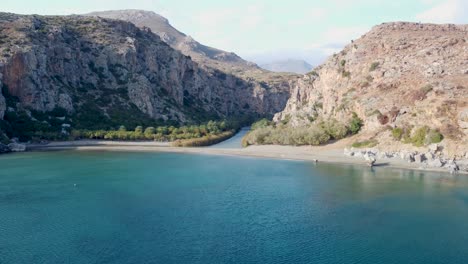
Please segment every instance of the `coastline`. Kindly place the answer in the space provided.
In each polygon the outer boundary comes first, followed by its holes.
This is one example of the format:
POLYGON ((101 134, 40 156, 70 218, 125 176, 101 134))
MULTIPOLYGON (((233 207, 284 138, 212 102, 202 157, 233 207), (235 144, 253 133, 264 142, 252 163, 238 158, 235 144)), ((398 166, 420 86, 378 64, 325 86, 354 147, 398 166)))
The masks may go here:
MULTIPOLYGON (((353 165, 368 166, 367 161, 362 158, 350 157, 343 154, 344 147, 342 143, 334 143, 324 146, 285 146, 273 145, 251 146, 242 149, 226 148, 192 147, 171 147, 169 142, 143 142, 90 140, 76 141, 54 142, 47 144, 35 144, 27 145, 27 151, 41 151, 70 150, 87 151, 91 150, 108 151, 130 151, 153 152, 177 153, 213 155, 236 156, 289 160, 308 161, 314 162, 316 160, 322 163, 349 164, 353 165)), ((410 163, 400 159, 384 158, 386 159, 378 159, 375 166, 382 167, 438 172, 450 174, 445 168, 424 167, 416 163, 410 163)), ((457 174, 464 174, 468 175, 466 172, 461 171, 457 174)))

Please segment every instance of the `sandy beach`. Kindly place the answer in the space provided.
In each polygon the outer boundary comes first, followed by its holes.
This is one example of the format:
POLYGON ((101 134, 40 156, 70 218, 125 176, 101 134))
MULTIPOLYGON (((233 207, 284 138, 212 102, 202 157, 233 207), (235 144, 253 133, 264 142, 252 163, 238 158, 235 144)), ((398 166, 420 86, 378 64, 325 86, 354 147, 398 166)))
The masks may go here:
MULTIPOLYGON (((248 157, 266 158, 292 160, 325 162, 329 163, 352 164, 367 166, 367 162, 362 158, 351 157, 343 155, 343 150, 347 143, 342 141, 324 146, 280 146, 276 145, 250 146, 246 148, 239 149, 199 147, 200 148, 178 147, 171 147, 170 143, 162 142, 131 142, 92 140, 82 140, 78 141, 54 142, 47 144, 32 144, 28 145, 28 151, 74 150, 83 151, 91 150, 120 151, 168 152, 173 153, 183 153, 213 155, 243 156, 248 157)), ((399 159, 379 159, 375 165, 388 167, 441 172, 447 173, 447 170, 442 168, 433 168, 423 167, 419 164, 413 163, 409 163, 399 159)))

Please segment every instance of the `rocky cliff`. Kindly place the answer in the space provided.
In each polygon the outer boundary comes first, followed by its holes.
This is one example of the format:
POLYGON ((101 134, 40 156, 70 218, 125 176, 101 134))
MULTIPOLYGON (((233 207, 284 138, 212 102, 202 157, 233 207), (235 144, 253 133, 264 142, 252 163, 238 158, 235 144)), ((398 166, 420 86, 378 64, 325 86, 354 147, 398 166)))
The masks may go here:
MULTIPOLYGON (((83 124, 105 122, 109 120, 117 122, 137 119, 168 120, 183 122, 211 118, 220 118, 248 114, 269 115, 283 108, 289 92, 285 89, 273 88, 254 81, 249 81, 215 69, 201 66, 182 53, 173 49, 148 29, 141 29, 128 22, 94 17, 70 16, 27 16, 4 13, 0 13, 0 83, 3 95, 0 95, 0 119, 6 110, 18 113, 20 110, 34 121, 48 113, 55 112, 57 116, 66 115, 72 117, 66 121, 83 124), (4 100, 7 96, 8 108, 4 100)), ((281 80, 281 84, 288 88, 289 82, 281 80)))
POLYGON ((169 20, 151 11, 139 10, 113 10, 109 11, 93 12, 85 15, 114 19, 124 20, 132 23, 141 28, 145 27, 151 29, 151 31, 160 36, 162 40, 175 49, 190 57, 201 64, 210 66, 214 68, 225 68, 226 70, 235 71, 237 69, 247 70, 245 69, 258 70, 258 66, 253 63, 244 60, 234 53, 221 50, 204 45, 195 40, 191 37, 181 32, 172 26, 169 22, 169 20))
POLYGON ((108 11, 94 12, 86 15, 91 16, 122 20, 130 22, 141 28, 147 28, 159 36, 162 40, 175 49, 188 56, 202 67, 210 69, 215 69, 242 79, 256 86, 277 91, 275 96, 278 104, 284 106, 289 96, 290 86, 288 81, 298 79, 300 76, 290 73, 277 73, 262 69, 254 63, 246 61, 234 53, 225 51, 207 46, 200 43, 189 36, 181 32, 172 26, 167 19, 151 11, 137 10, 114 10, 108 11))
POLYGON ((394 140, 391 136, 391 129, 397 127, 404 129, 427 126, 440 131, 445 138, 446 151, 450 155, 464 155, 468 148, 468 25, 440 25, 409 23, 386 23, 377 26, 359 39, 346 46, 344 50, 328 59, 325 63, 296 83, 286 108, 275 116, 274 121, 288 121, 290 125, 297 126, 310 122, 320 117, 334 117, 340 120, 347 119, 355 112, 364 121, 365 125, 360 137, 364 139, 376 139, 381 147, 398 149, 411 147, 394 140))

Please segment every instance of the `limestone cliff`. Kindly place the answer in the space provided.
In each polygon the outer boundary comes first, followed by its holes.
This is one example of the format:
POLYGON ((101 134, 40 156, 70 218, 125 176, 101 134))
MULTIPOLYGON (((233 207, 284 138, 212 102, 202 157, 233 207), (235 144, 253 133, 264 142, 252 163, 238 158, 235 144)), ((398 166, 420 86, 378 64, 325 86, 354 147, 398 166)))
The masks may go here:
POLYGON ((319 117, 334 117, 341 120, 349 118, 354 111, 366 123, 361 134, 362 138, 376 138, 383 147, 403 147, 392 141, 389 135, 388 127, 416 127, 427 126, 440 130, 445 137, 444 141, 452 153, 463 154, 468 148, 468 25, 436 25, 398 22, 379 25, 357 40, 345 47, 343 51, 331 57, 322 65, 297 82, 285 109, 275 116, 275 120, 289 120, 289 124, 296 126, 309 122, 319 117))
POLYGON ((234 53, 225 51, 204 45, 200 43, 191 37, 179 31, 170 24, 169 20, 151 11, 139 10, 113 10, 109 11, 94 12, 86 15, 91 16, 122 20, 130 22, 141 28, 146 28, 159 35, 161 39, 173 48, 188 56, 202 67, 209 69, 215 69, 242 79, 257 87, 274 91, 275 102, 283 107, 289 97, 290 86, 288 81, 298 79, 301 76, 290 73, 277 73, 265 70, 259 67, 254 63, 245 60, 234 53))
MULTIPOLYGON (((85 113, 100 120, 117 118, 124 113, 131 113, 130 118, 140 116, 158 120, 189 121, 201 118, 219 118, 244 114, 272 114, 283 109, 288 93, 287 89, 264 87, 253 81, 249 81, 215 69, 202 67, 185 55, 173 49, 148 29, 141 29, 128 22, 93 17, 71 16, 41 16, 0 13, 0 83, 4 94, 0 98, 0 118, 6 109, 4 97, 11 97, 18 101, 12 107, 26 110, 28 115, 33 111, 45 113, 59 109, 65 110, 68 114, 86 118, 85 113)), ((288 82, 282 81, 283 85, 288 86, 288 82)))

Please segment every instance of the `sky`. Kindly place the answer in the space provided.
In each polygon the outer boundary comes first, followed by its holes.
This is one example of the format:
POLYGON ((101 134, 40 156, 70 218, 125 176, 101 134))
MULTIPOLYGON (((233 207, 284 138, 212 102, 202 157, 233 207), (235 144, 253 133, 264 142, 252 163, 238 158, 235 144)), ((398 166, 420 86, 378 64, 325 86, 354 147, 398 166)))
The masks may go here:
POLYGON ((290 58, 295 59, 303 59, 314 65, 319 64, 327 56, 339 51, 352 40, 356 39, 376 25, 384 22, 399 21, 438 23, 468 23, 468 0, 65 0, 2 0, 0 11, 24 14, 59 15, 77 14, 98 11, 124 9, 140 9, 153 11, 167 18, 173 26, 203 44, 224 50, 234 52, 245 58, 261 64, 271 61, 290 58))

